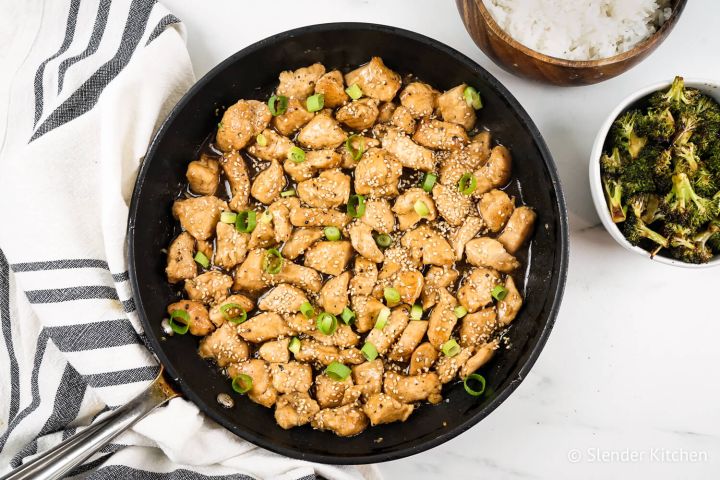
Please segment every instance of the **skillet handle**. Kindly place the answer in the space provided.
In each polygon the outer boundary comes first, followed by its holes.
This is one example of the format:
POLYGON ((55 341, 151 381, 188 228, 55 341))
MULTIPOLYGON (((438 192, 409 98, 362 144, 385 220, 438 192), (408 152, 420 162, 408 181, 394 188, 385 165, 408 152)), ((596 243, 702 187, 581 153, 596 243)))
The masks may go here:
POLYGON ((103 419, 74 435, 41 455, 37 458, 21 466, 0 478, 0 480, 49 480, 60 479, 121 433, 128 429, 157 407, 162 405, 172 398, 180 395, 165 381, 162 368, 155 380, 146 390, 126 404, 120 407, 103 419))

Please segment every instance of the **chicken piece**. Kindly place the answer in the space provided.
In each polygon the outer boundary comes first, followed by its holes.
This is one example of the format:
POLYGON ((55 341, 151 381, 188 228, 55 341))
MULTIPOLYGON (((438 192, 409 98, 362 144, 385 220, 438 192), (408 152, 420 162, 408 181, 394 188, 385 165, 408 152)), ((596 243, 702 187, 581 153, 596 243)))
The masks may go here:
POLYGON ((428 321, 414 320, 408 323, 397 342, 393 346, 388 356, 390 360, 398 362, 408 362, 413 352, 421 342, 428 328, 428 321))
POLYGON ((265 361, 273 363, 286 363, 290 361, 290 353, 288 349, 290 339, 288 338, 277 340, 263 343, 258 350, 258 355, 265 361))
POLYGON ((427 334, 429 342, 437 349, 440 350, 441 346, 450 339, 451 334, 458 320, 453 310, 457 305, 457 301, 453 295, 448 292, 445 288, 438 289, 438 301, 430 314, 427 334))
POLYGON ((308 332, 310 336, 320 343, 326 345, 333 345, 342 348, 346 348, 356 346, 359 342, 360 338, 352 329, 349 325, 339 324, 335 332, 331 335, 327 335, 317 330, 308 332))
POLYGON ((392 128, 388 128, 386 133, 382 139, 382 148, 393 155, 399 160, 403 167, 429 172, 434 170, 435 166, 435 159, 432 151, 417 144, 403 133, 396 129, 392 128))
POLYGON ((483 221, 481 218, 474 216, 468 216, 465 220, 455 231, 451 236, 451 243, 455 252, 455 257, 456 261, 462 260, 466 244, 476 236, 482 229, 484 225, 483 221))
POLYGON ((232 363, 240 362, 248 359, 250 353, 248 344, 244 340, 239 337, 235 328, 232 324, 226 322, 221 326, 210 334, 201 339, 199 347, 199 354, 202 358, 215 360, 216 364, 220 367, 224 367, 232 363))
POLYGON ((424 373, 412 376, 405 376, 395 372, 388 371, 384 375, 383 391, 403 403, 409 403, 426 400, 431 403, 436 404, 442 400, 441 391, 441 384, 437 374, 433 372, 424 373))
POLYGON ((456 186, 462 175, 474 172, 486 163, 490 154, 490 132, 484 131, 473 137, 469 144, 458 150, 454 150, 446 153, 447 157, 444 161, 440 162, 439 177, 440 183, 450 186, 456 186))
POLYGON ((347 437, 356 435, 362 432, 368 425, 368 419, 360 408, 350 404, 335 408, 326 408, 319 411, 313 418, 311 424, 315 428, 321 430, 329 430, 342 437, 347 437))
POLYGON ((308 364, 292 361, 287 363, 275 363, 270 365, 271 376, 273 386, 280 394, 295 392, 307 392, 312 384, 312 369, 308 364))
POLYGON ((417 261, 422 261, 422 264, 439 266, 450 265, 454 262, 454 251, 450 245, 443 236, 427 225, 422 225, 405 233, 401 240, 401 245, 409 250, 410 256, 417 261))
POLYGON ((386 325, 381 329, 373 328, 367 336, 365 341, 372 344, 376 349, 380 355, 384 355, 393 343, 403 332, 409 321, 409 312, 407 308, 403 306, 394 308, 391 313, 386 325))
POLYGON ((324 113, 319 113, 308 123, 301 129, 297 137, 297 141, 304 147, 317 150, 324 149, 333 149, 341 145, 346 139, 346 135, 336 120, 329 115, 324 113))
POLYGON ((438 352, 432 344, 428 342, 424 342, 417 347, 413 352, 410 358, 410 363, 408 371, 409 375, 417 375, 421 373, 427 373, 436 361, 438 354, 438 352))
POLYGON ((170 245, 168 251, 166 272, 169 283, 177 283, 183 280, 194 278, 197 274, 197 265, 194 259, 193 253, 195 244, 195 239, 187 232, 183 232, 176 237, 170 245))
POLYGON ((279 84, 276 90, 276 95, 281 95, 296 99, 303 100, 312 95, 315 89, 316 83, 325 73, 325 67, 320 62, 309 66, 300 68, 294 71, 284 71, 279 74, 279 84))
POLYGON ((376 121, 379 114, 378 103, 376 99, 366 97, 351 102, 338 109, 335 115, 338 121, 342 123, 351 129, 357 131, 362 131, 368 129, 373 126, 376 121))
POLYGON ((269 205, 279 198, 279 195, 286 185, 286 181, 283 169, 279 162, 273 160, 268 167, 257 175, 253 181, 250 193, 256 199, 262 203, 269 205))
POLYGON ((252 250, 260 248, 266 248, 276 244, 275 232, 272 223, 272 215, 268 212, 262 212, 264 213, 257 216, 257 223, 250 236, 248 244, 248 248, 252 250))
POLYGON ((181 227, 197 240, 205 240, 211 237, 215 231, 215 227, 219 220, 221 212, 227 209, 226 203, 213 195, 175 200, 172 209, 173 216, 180 221, 181 227))
POLYGON ((197 251, 204 254, 208 260, 212 260, 213 256, 214 248, 212 240, 196 240, 196 247, 197 251))
POLYGON ((317 227, 334 226, 343 229, 350 219, 345 213, 335 209, 305 208, 300 207, 291 209, 290 216, 291 224, 297 227, 317 227))
POLYGON ((436 266, 431 266, 425 274, 422 296, 422 306, 424 310, 428 309, 437 303, 439 296, 439 289, 443 288, 447 288, 454 284, 460 274, 451 267, 447 266, 440 267, 436 266))
POLYGON ((419 124, 412 138, 418 144, 425 147, 438 150, 456 150, 460 149, 470 141, 463 127, 455 124, 431 119, 423 119, 419 124))
POLYGON ((522 306, 523 300, 521 295, 518 290, 512 277, 508 275, 506 278, 504 285, 507 292, 505 298, 497 303, 497 314, 500 325, 505 326, 509 325, 514 319, 522 306))
POLYGON ((297 182, 302 182, 310 179, 319 171, 326 169, 341 167, 342 162, 342 158, 340 154, 332 150, 318 150, 306 152, 305 162, 296 163, 289 159, 284 162, 284 170, 297 182))
POLYGON ((215 270, 208 271, 192 279, 185 280, 184 289, 189 299, 199 301, 208 304, 214 304, 219 302, 228 296, 229 290, 233 283, 232 277, 215 270))
POLYGON ((353 295, 370 295, 377 281, 378 273, 376 263, 361 256, 356 256, 354 266, 352 279, 350 281, 350 290, 353 295))
POLYGON ((347 241, 318 241, 306 251, 304 258, 304 265, 329 275, 338 276, 344 271, 353 254, 351 243, 347 241))
POLYGON ((449 90, 438 96, 437 101, 438 108, 440 115, 444 121, 454 123, 461 126, 466 130, 470 130, 474 127, 476 120, 476 114, 474 109, 466 100, 464 94, 467 84, 464 83, 449 90))
POLYGON ((337 276, 328 280, 320 291, 318 304, 326 311, 334 315, 340 315, 348 304, 348 286, 350 279, 350 273, 346 271, 337 276))
POLYGON ((266 274, 269 280, 269 284, 285 283, 289 283, 307 291, 317 293, 322 287, 322 277, 318 272, 311 268, 295 264, 285 259, 281 270, 277 275, 266 274))
POLYGON ((505 248, 511 254, 515 254, 531 235, 533 231, 535 222, 537 215, 534 210, 526 206, 521 206, 514 210, 501 234, 496 238, 505 248))
POLYGON ((225 111, 219 124, 216 136, 216 143, 220 150, 227 152, 244 148, 249 142, 266 128, 271 120, 272 116, 268 107, 265 103, 254 100, 240 100, 225 111))
POLYGON ((412 82, 406 86, 400 94, 400 101, 402 106, 408 109, 408 110, 414 118, 428 117, 434 113, 438 92, 429 85, 421 82, 412 82))
POLYGON ((188 166, 186 173, 186 177, 191 191, 200 195, 214 195, 217 189, 219 182, 219 172, 220 168, 217 160, 203 153, 199 160, 191 161, 188 166))
POLYGON ((412 188, 407 190, 397 198, 392 209, 397 215, 400 230, 407 230, 423 219, 433 222, 437 217, 437 213, 434 202, 429 195, 421 188, 412 188), (417 213, 415 206, 420 201, 427 209, 429 213, 422 217, 417 213))
POLYGON ((246 233, 238 232, 234 225, 218 222, 216 228, 216 243, 217 247, 214 262, 217 266, 230 270, 245 259, 247 252, 250 235, 246 233))
POLYGON ((398 421, 405 422, 415 408, 411 405, 401 403, 391 396, 383 393, 378 393, 370 396, 362 407, 364 412, 370 420, 372 426, 376 425, 390 423, 398 421))
POLYGON ((347 348, 339 350, 339 354, 338 361, 346 365, 358 365, 362 364, 366 362, 365 358, 361 351, 357 348, 347 348))
POLYGON ((268 364, 264 361, 259 359, 251 359, 246 361, 229 365, 226 372, 231 379, 241 374, 249 375, 252 379, 252 386, 248 394, 249 398, 255 402, 267 407, 269 407, 276 403, 277 393, 271 383, 270 373, 268 364))
MULTIPOLYGON (((188 315, 190 320, 189 327, 189 331, 192 335, 201 336, 207 335, 215 329, 215 327, 209 318, 207 310, 203 304, 197 301, 191 300, 183 300, 170 304, 167 308, 167 313, 170 314, 177 310, 184 310, 188 315)), ((178 317, 178 323, 182 320, 178 317)))
POLYGON ((382 262, 384 258, 384 255, 373 238, 371 228, 365 223, 361 221, 355 221, 348 228, 348 232, 350 237, 352 246, 360 255, 373 262, 378 263, 382 262))
POLYGON ((474 266, 488 267, 503 273, 509 273, 520 267, 520 263, 516 258, 507 252, 501 243, 494 239, 487 237, 476 238, 467 243, 466 248, 466 256, 468 263, 474 266))
POLYGON ((358 163, 355 169, 355 182, 354 182, 356 193, 362 195, 370 195, 374 197, 393 197, 398 195, 398 181, 402 173, 402 164, 391 154, 383 149, 375 148, 369 148, 365 153, 358 163))
POLYGON ((287 242, 290 238, 292 234, 293 227, 290 221, 290 210, 287 205, 282 200, 276 201, 267 209, 272 218, 272 225, 274 233, 274 238, 277 243, 287 242))
POLYGON ((277 423, 282 429, 288 429, 306 424, 310 422, 320 410, 318 403, 305 392, 294 392, 278 397, 274 415, 277 423))
POLYGON ((345 91, 344 81, 342 73, 338 70, 334 70, 324 74, 324 75, 317 80, 314 91, 324 95, 324 106, 330 108, 336 108, 346 103, 349 98, 345 91))
POLYGON ((380 57, 373 57, 370 62, 352 71, 345 75, 345 81, 346 85, 351 86, 356 83, 365 95, 379 100, 385 102, 389 102, 394 98, 401 86, 401 80, 400 75, 389 69, 385 65, 380 57))
POLYGON ((266 341, 293 335, 295 333, 287 324, 281 315, 274 312, 265 312, 257 315, 238 325, 237 330, 240 336, 247 341, 253 343, 260 343, 266 341))
POLYGON ((394 111, 389 121, 391 125, 395 126, 402 132, 408 135, 412 135, 414 133, 416 126, 416 121, 408 108, 399 105, 394 111))
POLYGON ((458 300, 462 306, 466 308, 470 314, 493 302, 491 294, 493 289, 501 280, 495 271, 482 267, 472 269, 470 273, 464 280, 457 293, 458 300))
POLYGON ((354 326, 357 331, 361 333, 366 332, 373 328, 378 314, 386 306, 374 297, 361 295, 355 295, 351 297, 352 303, 352 310, 356 313, 356 318, 354 326))
POLYGON ((315 396, 321 408, 332 408, 340 406, 343 404, 343 399, 348 388, 353 385, 352 379, 349 377, 341 381, 339 381, 332 379, 326 375, 317 375, 315 378, 315 396))
POLYGON ((253 310, 256 307, 254 301, 242 294, 234 294, 229 296, 211 308, 209 314, 209 318, 216 327, 220 327, 230 319, 242 315, 243 311, 247 313, 253 310))
POLYGON ((295 313, 291 314, 284 315, 286 322, 291 330, 300 333, 307 333, 312 331, 316 329, 316 321, 314 317, 307 317, 301 313, 295 313))
POLYGON ((250 186, 250 179, 246 163, 242 156, 237 152, 232 152, 223 156, 221 160, 221 165, 226 178, 230 186, 232 197, 229 203, 231 209, 237 212, 247 210, 249 205, 250 186))
POLYGON ((297 353, 294 353, 294 359, 300 362, 312 363, 326 366, 335 361, 340 361, 340 353, 337 347, 330 345, 324 345, 312 339, 303 339, 300 344, 300 348, 297 353))
POLYGON ((437 183, 432 190, 432 195, 437 209, 441 216, 452 226, 459 226, 469 217, 472 210, 472 202, 471 197, 460 192, 457 187, 447 186, 437 183))
POLYGON ((272 121, 273 127, 282 135, 287 137, 291 135, 296 131, 305 125, 314 118, 314 114, 307 111, 304 101, 293 98, 288 101, 288 106, 285 112, 281 115, 275 116, 272 121))
POLYGON ((390 102, 382 102, 379 106, 379 113, 377 121, 379 123, 386 123, 390 122, 393 115, 397 107, 396 103, 390 102))
POLYGON ((282 252, 283 256, 288 259, 293 260, 302 254, 316 241, 324 236, 323 230, 319 228, 295 228, 290 237, 283 247, 282 252))
POLYGON ((460 377, 465 378, 476 371, 488 362, 493 356, 498 347, 497 342, 491 342, 480 347, 475 354, 466 361, 462 366, 460 370, 460 377))
POLYGON ((512 162, 510 153, 506 147, 499 145, 492 149, 488 161, 484 165, 474 172, 477 182, 477 187, 473 194, 475 196, 479 196, 493 189, 503 187, 509 182, 512 172, 512 162))
POLYGON ((380 146, 380 141, 374 138, 358 135, 354 135, 350 137, 350 146, 356 151, 360 151, 360 157, 356 159, 348 148, 344 145, 340 147, 342 158, 341 167, 345 169, 355 169, 362 155, 366 150, 380 146))
POLYGON ((351 181, 350 177, 344 174, 338 169, 324 170, 317 177, 301 182, 297 185, 297 193, 300 200, 311 207, 320 208, 329 208, 338 207, 347 203, 350 193, 350 185, 351 181))
POLYGON ((290 149, 294 146, 291 140, 284 136, 277 133, 273 130, 269 129, 264 129, 262 133, 265 140, 265 145, 261 145, 256 141, 247 148, 249 154, 261 160, 268 161, 276 160, 281 161, 285 160, 288 156, 290 149))
POLYGON ((361 221, 369 226, 371 229, 381 233, 389 234, 394 230, 395 224, 395 218, 388 201, 384 199, 371 199, 366 201, 366 206, 364 215, 361 217, 361 221))
POLYGON ((490 231, 494 233, 502 230, 514 210, 514 202, 506 193, 501 190, 494 189, 482 195, 478 203, 477 208, 485 224, 490 231))
POLYGON ((462 365, 472 356, 473 352, 472 348, 462 348, 459 353, 451 357, 444 355, 440 355, 435 365, 435 369, 438 375, 440 382, 443 384, 450 382, 455 378, 462 365))
POLYGON ((420 296, 422 292, 424 284, 423 274, 417 270, 411 269, 409 270, 403 270, 397 273, 393 278, 391 283, 392 287, 396 289, 400 295, 400 302, 412 305, 420 296))
POLYGON ((384 368, 383 362, 380 358, 351 367, 353 383, 361 387, 364 394, 369 395, 381 392, 382 388, 384 368))
POLYGON ((261 297, 258 303, 258 309, 265 311, 270 311, 282 314, 289 314, 298 312, 302 304, 308 302, 308 298, 303 291, 296 287, 288 284, 279 284, 261 297))
POLYGON ((492 307, 488 307, 473 313, 469 313, 462 318, 459 333, 459 344, 463 347, 474 347, 489 340, 494 332, 499 326, 495 309, 492 307))

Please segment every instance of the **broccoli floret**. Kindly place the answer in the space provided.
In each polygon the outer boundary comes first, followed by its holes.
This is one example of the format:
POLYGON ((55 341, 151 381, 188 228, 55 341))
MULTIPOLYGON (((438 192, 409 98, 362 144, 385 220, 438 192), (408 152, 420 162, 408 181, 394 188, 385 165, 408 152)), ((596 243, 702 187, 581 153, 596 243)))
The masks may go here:
POLYGON ((709 262, 714 256, 711 248, 706 245, 702 245, 690 242, 688 245, 682 244, 671 249, 674 257, 686 263, 700 264, 709 262))
POLYGON ((638 135, 636 130, 640 119, 642 115, 637 111, 629 111, 614 121, 612 132, 613 145, 628 153, 631 158, 635 159, 647 142, 647 138, 638 135))
POLYGON ((628 206, 632 208, 636 216, 639 216, 645 224, 649 225, 664 218, 664 212, 660 209, 661 199, 657 194, 640 194, 632 197, 628 200, 628 206))
POLYGON ((677 146, 683 145, 689 142, 693 134, 700 124, 700 119, 694 111, 687 111, 680 114, 679 120, 677 123, 678 128, 676 130, 672 143, 677 146))
POLYGON ((705 230, 692 236, 688 234, 683 237, 671 238, 670 242, 673 247, 673 251, 676 257, 688 263, 705 263, 712 259, 713 255, 714 243, 720 240, 720 223, 716 223, 716 221, 712 221, 705 230))
POLYGON ((717 209, 712 200, 699 196, 694 190, 688 177, 685 173, 679 173, 672 176, 673 187, 664 199, 664 208, 667 215, 671 220, 694 229, 699 227, 709 221, 713 216, 717 209))
POLYGON ((639 158, 626 164, 621 175, 620 174, 619 180, 622 185, 624 195, 631 196, 640 193, 653 192, 656 190, 654 166, 648 158, 639 158))
POLYGON ((642 117, 638 123, 637 134, 661 141, 668 141, 673 135, 675 131, 675 121, 669 108, 661 109, 650 109, 646 115, 642 117))
POLYGON ((679 173, 682 172, 692 175, 698 170, 700 159, 697 155, 695 145, 692 143, 688 143, 674 148, 675 160, 675 172, 679 173))
POLYGON ((617 181, 609 177, 603 177, 603 183, 606 194, 606 198, 611 216, 612 220, 616 223, 623 222, 626 217, 626 208, 623 207, 622 202, 622 187, 617 181))
POLYGON ((706 243, 716 254, 720 254, 720 217, 710 222, 707 231, 709 234, 708 238, 706 239, 706 243))
POLYGON ((704 197, 710 198, 720 190, 716 176, 713 174, 703 166, 698 169, 692 179, 692 184, 696 193, 704 197))
POLYGON ((705 158, 706 158, 705 164, 708 170, 716 175, 720 176, 720 140, 714 144, 705 158))
POLYGON ((624 163, 618 148, 614 147, 611 154, 604 153, 601 158, 601 169, 603 173, 615 175, 619 174, 621 172, 623 164, 624 163))
POLYGON ((637 205, 633 205, 629 210, 627 214, 627 218, 623 225, 623 233, 630 243, 636 246, 640 245, 643 239, 649 240, 662 247, 668 247, 668 239, 647 226, 636 212, 637 205))
POLYGON ((649 100, 650 104, 656 108, 665 108, 669 107, 677 111, 682 111, 692 104, 694 99, 698 93, 695 89, 685 89, 683 77, 676 76, 668 90, 664 92, 658 92, 652 95, 649 100))

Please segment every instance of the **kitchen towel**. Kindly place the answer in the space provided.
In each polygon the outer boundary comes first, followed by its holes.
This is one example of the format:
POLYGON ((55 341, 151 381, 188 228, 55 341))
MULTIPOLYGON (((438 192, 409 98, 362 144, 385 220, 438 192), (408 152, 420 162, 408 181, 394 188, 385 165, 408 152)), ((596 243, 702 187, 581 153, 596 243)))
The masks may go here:
MULTIPOLYGON (((0 475, 26 462, 137 395, 158 373, 158 363, 143 343, 143 332, 130 291, 125 256, 125 233, 129 203, 138 167, 159 123, 194 81, 182 22, 154 0, 0 0, 0 127, 0 316, 3 347, 0 351, 0 475)), ((157 410, 72 472, 76 478, 227 479, 377 479, 377 469, 319 465, 282 457, 246 443, 203 416, 193 404, 177 398, 166 407, 157 410)))

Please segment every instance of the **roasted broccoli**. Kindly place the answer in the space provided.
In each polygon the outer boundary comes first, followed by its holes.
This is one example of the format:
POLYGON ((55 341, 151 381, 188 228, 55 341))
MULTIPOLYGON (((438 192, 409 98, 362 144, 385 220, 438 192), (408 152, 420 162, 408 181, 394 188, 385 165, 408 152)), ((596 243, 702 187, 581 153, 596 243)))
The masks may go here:
POLYGON ((601 168, 603 173, 614 175, 621 173, 623 165, 622 158, 618 148, 614 147, 610 156, 606 152, 601 158, 601 168))
POLYGON ((680 173, 680 172, 684 173, 693 174, 697 171, 700 160, 696 153, 695 145, 692 143, 688 143, 674 148, 674 152, 676 161, 675 166, 675 172, 680 173))
POLYGON ((669 108, 650 109, 638 122, 638 134, 659 141, 669 141, 675 132, 675 121, 669 108))
POLYGON ((649 228, 632 207, 627 214, 627 218, 623 224, 623 233, 630 243, 637 246, 645 239, 649 240, 662 247, 668 247, 668 239, 663 236, 659 233, 649 228))
POLYGON ((676 76, 668 90, 664 92, 657 92, 650 97, 649 102, 654 108, 670 108, 676 111, 683 111, 693 103, 693 99, 696 95, 696 90, 692 89, 685 89, 683 77, 676 76))
POLYGON ((716 207, 712 200, 699 196, 694 190, 686 173, 679 173, 672 176, 673 186, 671 190, 664 199, 664 206, 667 217, 678 223, 685 225, 693 229, 697 229, 710 220, 714 215, 716 211, 716 207))
POLYGON ((612 132, 613 144, 621 150, 629 154, 632 159, 636 158, 647 142, 647 138, 638 135, 636 130, 639 122, 642 116, 638 111, 631 111, 626 113, 615 121, 612 128, 612 132))

